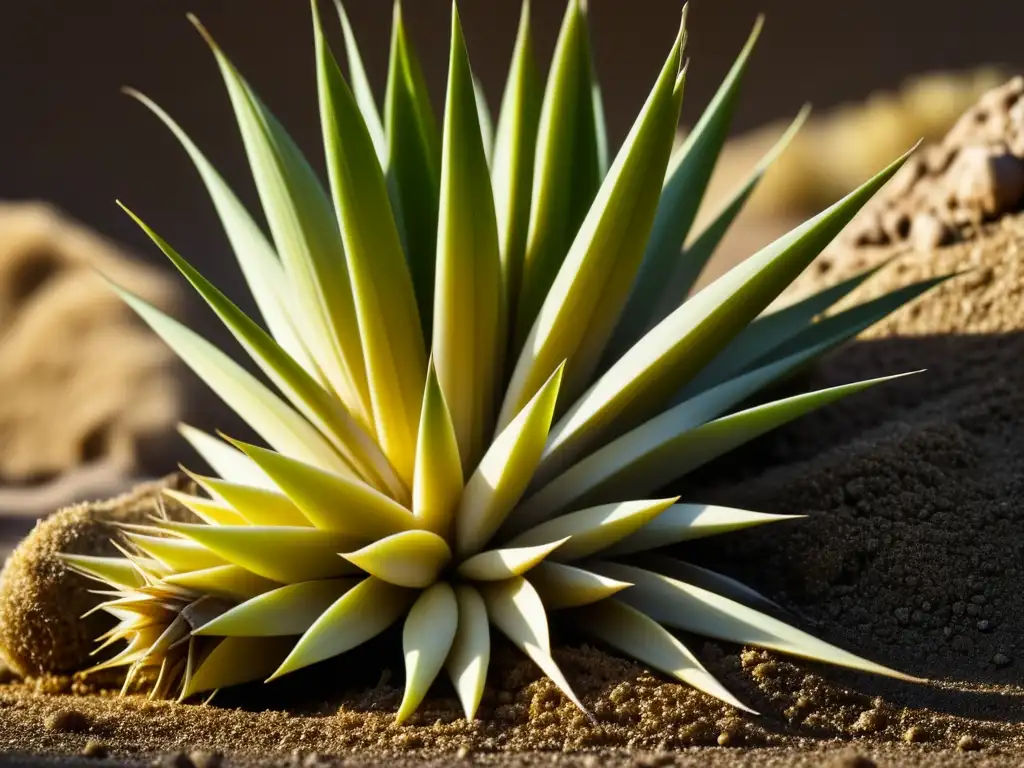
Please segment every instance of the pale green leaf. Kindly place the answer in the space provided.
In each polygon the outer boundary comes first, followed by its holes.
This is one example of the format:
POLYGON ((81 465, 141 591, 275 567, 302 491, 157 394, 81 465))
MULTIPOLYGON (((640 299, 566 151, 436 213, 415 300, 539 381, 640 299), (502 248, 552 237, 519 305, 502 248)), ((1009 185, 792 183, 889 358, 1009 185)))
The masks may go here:
POLYGON ((199 22, 190 16, 214 53, 232 102, 253 175, 276 247, 286 273, 296 292, 293 302, 298 330, 304 342, 337 393, 366 427, 373 429, 368 387, 351 286, 345 263, 341 238, 328 198, 315 174, 292 139, 263 104, 199 22))
POLYGON ((401 223, 405 252, 408 260, 425 337, 429 343, 433 322, 436 245, 437 241, 441 170, 441 142, 426 85, 419 62, 404 25, 400 3, 396 0, 394 8, 389 67, 385 105, 385 130, 388 143, 388 180, 396 216, 401 223))
POLYGON ((124 537, 144 553, 158 560, 175 571, 190 571, 221 566, 227 564, 226 560, 199 543, 186 539, 152 536, 125 531, 124 537))
POLYGON ((634 533, 611 545, 603 553, 608 556, 637 553, 689 540, 714 536, 755 526, 795 519, 802 516, 769 514, 722 506, 702 504, 673 504, 634 533))
POLYGON ((619 356, 652 325, 651 310, 656 306, 680 259, 680 253, 695 219, 713 170, 728 134, 742 79, 763 24, 763 17, 759 17, 744 47, 702 116, 672 157, 658 204, 657 213, 630 298, 621 321, 619 343, 614 351, 615 358, 619 356))
POLYGON ((167 575, 163 580, 166 584, 194 591, 198 595, 208 595, 233 600, 243 601, 280 587, 282 583, 260 576, 237 565, 226 565, 182 574, 167 575))
POLYGON ((755 714, 759 714, 743 704, 713 677, 683 643, 642 612, 617 599, 612 599, 578 610, 579 626, 586 632, 616 649, 705 693, 740 709, 755 714))
POLYGON ((341 654, 358 646, 378 635, 399 619, 409 607, 416 593, 410 590, 392 585, 370 576, 346 592, 320 616, 314 624, 303 634, 288 656, 268 680, 272 680, 299 669, 341 654))
POLYGON ((291 584, 255 597, 232 608, 194 630, 192 635, 203 636, 230 636, 261 637, 301 635, 343 594, 354 586, 359 580, 348 578, 318 580, 291 584))
POLYGON ((356 570, 336 553, 352 549, 353 539, 347 535, 305 527, 269 526, 214 526, 202 524, 168 522, 161 522, 162 527, 188 537, 228 561, 267 579, 284 583, 291 583, 353 574, 356 570))
POLYGON ((277 450, 325 468, 351 475, 353 471, 317 429, 252 375, 203 338, 147 302, 118 286, 112 286, 121 297, 208 386, 258 434, 277 450))
POLYGON ((335 0, 336 9, 340 19, 343 35, 350 80, 352 85, 352 90, 366 126, 371 137, 378 161, 382 168, 387 167, 388 157, 388 146, 382 121, 364 65, 358 43, 341 0, 335 0))
POLYGON ((900 168, 909 155, 903 156, 842 200, 741 263, 690 299, 644 336, 598 380, 554 427, 542 464, 564 466, 590 449, 657 414, 666 402, 799 275, 885 182, 900 168))
POLYGON ((218 641, 213 649, 205 655, 183 689, 180 700, 184 701, 194 695, 264 678, 285 658, 293 642, 292 638, 271 637, 261 638, 228 637, 218 641))
POLYGON ((540 563, 553 552, 568 541, 568 537, 532 546, 508 547, 485 551, 468 558, 459 565, 458 572, 464 578, 479 582, 500 581, 522 575, 540 563))
POLYGON ((631 586, 629 583, 602 576, 580 568, 546 560, 530 570, 528 580, 536 590, 547 610, 556 610, 577 607, 601 601, 631 586))
POLYGON ((594 126, 590 43, 586 16, 580 0, 569 0, 560 30, 541 105, 532 183, 532 199, 518 306, 510 308, 510 320, 514 320, 513 355, 521 348, 557 274, 597 193, 601 178, 594 126))
POLYGON ((373 142, 357 104, 323 36, 313 0, 321 116, 328 171, 352 286, 378 442, 407 486, 412 484, 417 427, 426 370, 426 354, 414 290, 390 203, 381 166, 374 155, 373 142))
POLYGON ((248 521, 224 502, 191 495, 168 489, 163 489, 162 494, 194 513, 198 517, 209 525, 238 526, 249 525, 248 521))
POLYGON ((618 497, 643 495, 665 485, 740 445, 805 414, 844 397, 908 374, 901 374, 843 385, 787 398, 754 407, 702 424, 693 420, 703 417, 703 409, 690 407, 685 403, 661 414, 591 454, 560 475, 520 506, 515 519, 525 525, 544 521, 575 505, 605 501, 618 497))
POLYGON ((145 579, 130 561, 119 557, 109 557, 63 554, 59 556, 70 568, 87 577, 122 588, 132 588, 139 587, 145 584, 145 579))
POLYGON ((312 373, 317 370, 309 357, 308 350, 298 337, 290 308, 293 299, 280 259, 258 225, 222 177, 178 124, 161 108, 146 96, 131 89, 126 89, 126 93, 140 102, 162 121, 182 145, 200 174, 210 196, 254 300, 272 336, 303 368, 312 373))
POLYGON ((467 555, 477 551, 486 544, 512 511, 529 484, 545 444, 557 400, 563 368, 559 366, 536 395, 506 428, 496 437, 463 491, 456 514, 456 550, 461 555, 467 555))
POLYGON ((518 304, 530 215, 535 153, 540 112, 541 88, 535 62, 534 47, 530 21, 530 1, 524 0, 511 64, 501 106, 491 167, 492 183, 499 236, 504 289, 511 323, 518 304))
POLYGON ((228 481, 273 491, 278 489, 266 474, 259 467, 240 451, 220 439, 187 424, 179 424, 178 431, 209 466, 222 478, 228 481))
POLYGON ((413 511, 419 526, 445 537, 450 535, 455 514, 464 486, 464 480, 457 441, 449 410, 440 387, 432 362, 429 366, 420 420, 413 488, 413 511))
POLYGON ((341 554, 344 558, 369 574, 389 583, 408 588, 427 588, 436 581, 442 570, 451 559, 451 552, 445 540, 436 534, 422 529, 397 533, 377 540, 357 551, 341 554))
POLYGON ((481 456, 493 427, 502 361, 505 322, 498 237, 489 173, 483 150, 470 69, 457 10, 453 7, 451 51, 444 129, 440 208, 437 243, 437 266, 432 353, 437 376, 449 408, 458 441, 464 472, 473 468, 481 456))
POLYGON ((568 562, 587 557, 614 545, 654 521, 679 498, 633 501, 603 505, 569 513, 534 527, 516 536, 504 545, 508 547, 532 546, 565 538, 570 540, 554 553, 551 559, 558 562, 568 562))
POLYGON ((474 718, 483 695, 490 658, 490 632, 485 604, 479 593, 472 586, 461 584, 454 587, 458 606, 458 621, 457 630, 445 666, 462 705, 466 718, 470 720, 474 718))
POLYGON ((244 518, 248 524, 269 526, 278 525, 297 527, 308 527, 313 525, 290 499, 276 490, 270 490, 198 475, 186 471, 189 477, 215 498, 223 501, 244 518))
POLYGON ((779 605, 762 594, 733 578, 668 556, 655 553, 645 553, 642 557, 634 558, 634 564, 676 580, 685 582, 746 605, 757 610, 779 612, 783 610, 779 605))
MULTIPOLYGON (((628 295, 658 201, 661 174, 670 153, 682 99, 681 50, 683 32, 679 33, 653 90, 624 143, 557 272, 515 366, 498 421, 499 428, 509 423, 561 361, 568 359, 564 397, 568 404, 581 392, 592 375, 628 295)), ((541 204, 535 193, 534 206, 541 204)))
POLYGON ((495 139, 495 128, 493 119, 482 83, 474 76, 473 83, 475 100, 477 109, 483 147, 486 160, 489 166, 492 161, 495 139))
POLYGON ((516 577, 507 581, 490 585, 482 591, 490 620, 545 673, 580 710, 587 712, 552 657, 546 612, 537 592, 523 577, 516 577))
POLYGON ((260 466, 318 529, 346 534, 358 540, 369 540, 415 527, 416 521, 412 514, 397 502, 367 485, 287 457, 281 454, 237 441, 231 442, 260 466))
POLYGON ((264 331, 186 261, 171 246, 122 204, 124 209, 187 279, 214 311, 250 356, 267 376, 331 443, 350 475, 356 475, 381 488, 401 495, 405 488, 376 444, 339 400, 325 389, 264 331))
POLYGON ((618 599, 656 621, 686 631, 735 643, 752 645, 811 659, 910 681, 920 680, 865 659, 827 643, 768 615, 703 589, 636 567, 610 563, 599 563, 592 566, 597 573, 631 581, 635 585, 620 595, 618 599))
POLYGON ((681 254, 667 266, 671 269, 663 286, 647 285, 650 290, 660 289, 660 294, 654 297, 642 293, 644 286, 636 285, 607 351, 602 366, 604 370, 619 358, 645 333, 676 309, 684 302, 720 243, 774 161, 786 149, 809 115, 810 107, 805 106, 775 144, 755 166, 748 177, 725 202, 715 216, 692 242, 686 245, 681 254))
POLYGON ((406 682, 403 698, 396 715, 396 724, 400 724, 413 714, 425 697, 435 679, 443 667, 454 642, 459 622, 459 606, 453 588, 445 582, 438 582, 422 593, 413 605, 406 619, 403 630, 403 646, 405 658, 406 682))

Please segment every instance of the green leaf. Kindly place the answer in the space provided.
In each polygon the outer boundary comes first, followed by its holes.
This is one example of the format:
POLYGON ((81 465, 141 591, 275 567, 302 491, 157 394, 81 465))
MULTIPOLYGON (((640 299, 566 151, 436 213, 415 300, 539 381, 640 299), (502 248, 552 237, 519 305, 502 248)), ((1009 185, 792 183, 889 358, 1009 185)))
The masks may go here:
POLYGON ((835 285, 830 286, 787 306, 764 314, 756 319, 740 332, 675 398, 678 403, 736 375, 750 367, 758 358, 792 338, 810 326, 815 319, 852 292, 880 270, 890 260, 886 260, 880 264, 835 285))
POLYGON ((287 275, 296 292, 293 305, 301 337, 337 393, 363 424, 372 430, 373 424, 368 387, 351 286, 344 259, 342 242, 329 200, 311 167, 283 128, 262 103, 195 17, 190 16, 215 55, 230 96, 268 223, 287 275))
POLYGON ((579 618, 579 625, 584 631, 625 654, 737 708, 753 714, 759 714, 743 704, 712 676, 686 646, 643 612, 628 605, 629 600, 611 599, 579 610, 576 614, 579 618))
POLYGON ((910 681, 920 680, 867 660, 817 639, 768 615, 703 589, 636 567, 610 563, 596 563, 592 566, 596 572, 612 577, 631 581, 635 587, 623 592, 618 599, 657 622, 679 629, 718 639, 745 645, 749 644, 815 660, 910 681))
POLYGON ((623 314, 621 344, 615 351, 620 354, 651 325, 650 311, 661 296, 680 258, 680 252, 696 216, 717 160, 728 134, 742 79, 763 24, 763 17, 759 17, 744 47, 711 102, 672 159, 665 180, 655 220, 629 302, 623 314))
POLYGON ((218 349, 194 332, 135 295, 113 284, 113 288, 121 297, 209 387, 259 435, 277 450, 324 468, 354 476, 348 465, 318 430, 253 376, 218 349))
POLYGON ((426 696, 432 684, 443 667, 454 642, 459 622, 459 607, 454 591, 450 585, 444 582, 438 582, 422 593, 411 608, 403 629, 403 646, 405 658, 406 684, 403 698, 396 715, 396 724, 400 724, 413 714, 426 696))
POLYGON ((432 362, 429 366, 420 420, 413 490, 413 511, 419 526, 447 538, 451 532, 455 514, 464 486, 464 480, 457 441, 449 410, 439 384, 432 362))
POLYGON ((437 267, 432 348, 434 367, 452 417, 464 471, 475 467, 492 433, 503 351, 505 309, 502 294, 500 256, 491 183, 483 149, 471 73, 457 10, 453 8, 451 52, 445 116, 440 208, 437 243, 437 267))
POLYGON ((825 405, 878 384, 908 375, 901 374, 834 387, 783 399, 754 407, 705 423, 706 409, 686 402, 661 414, 591 454, 560 475, 519 506, 515 521, 524 526, 539 523, 573 506, 609 501, 624 497, 634 497, 654 491, 719 456, 777 427, 825 405))
POLYGON ((352 285, 373 414, 379 444, 408 488, 412 483, 417 430, 426 371, 426 355, 415 294, 390 205, 383 172, 373 153, 372 139, 357 105, 325 40, 316 10, 316 0, 313 4, 321 114, 325 149, 333 196, 352 285))
POLYGON ((429 343, 433 320, 435 266, 440 190, 441 143, 427 88, 419 62, 404 25, 400 2, 395 0, 384 119, 388 148, 387 175, 396 216, 401 222, 404 246, 410 269, 425 337, 429 343))
POLYGON ((561 27, 545 89, 540 114, 530 216, 518 308, 515 313, 513 354, 521 348, 601 184, 600 163, 595 127, 590 45, 586 14, 580 0, 569 0, 561 27))
POLYGON ((590 379, 627 297, 657 205, 661 177, 670 152, 681 104, 683 77, 680 71, 683 35, 681 29, 652 92, 617 157, 552 284, 514 370, 498 421, 499 428, 506 426, 563 360, 568 360, 562 402, 572 402, 590 379))
POLYGON ((488 542, 517 504, 530 482, 546 441, 559 391, 563 369, 559 366, 544 386, 507 427, 496 437, 462 492, 455 518, 456 552, 463 556, 476 552, 488 542))
POLYGON ((221 566, 228 564, 223 558, 194 541, 164 536, 152 536, 131 532, 123 532, 123 536, 142 552, 154 558, 175 571, 189 571, 221 566))
POLYGON ((474 75, 473 84, 475 97, 485 157, 489 166, 492 160, 495 140, 495 128, 491 111, 488 104, 483 86, 474 75))
POLYGON ((289 497, 318 529, 345 534, 359 541, 366 541, 417 527, 412 513, 394 500, 365 484, 265 449, 231 439, 232 444, 241 450, 267 473, 284 494, 289 497))
POLYGON ((592 448, 638 424, 659 411, 668 400, 778 296, 828 244, 871 197, 906 162, 907 153, 842 200, 752 256, 709 285, 651 330, 602 376, 555 426, 541 466, 565 466, 592 448))
POLYGON ((125 93, 136 99, 160 119, 179 141, 196 167, 206 187, 261 315, 273 337, 298 363, 311 373, 317 371, 304 344, 299 339, 289 305, 293 298, 284 275, 284 269, 273 247, 241 202, 217 171, 179 125, 162 109, 146 96, 131 89, 126 89, 125 93))
POLYGON ((512 61, 499 115, 491 171, 500 244, 504 289, 510 313, 518 306, 518 302, 530 215, 533 178, 541 95, 530 22, 530 1, 524 0, 512 61))
POLYGON ((188 280, 214 311, 259 367, 304 415, 325 435, 329 437, 335 450, 344 461, 348 474, 355 474, 382 489, 404 496, 407 492, 376 444, 337 398, 328 392, 265 332, 187 262, 165 241, 122 204, 124 209, 188 280))
POLYGON ((645 296, 635 289, 603 361, 602 370, 606 369, 627 351, 639 338, 683 303, 723 238, 776 158, 784 152, 809 115, 810 109, 806 105, 775 144, 757 164, 748 177, 737 189, 701 233, 687 246, 671 265, 671 272, 657 297, 645 296))
POLYGON ((341 24, 352 90, 367 129, 371 137, 378 160, 383 169, 388 165, 388 145, 381 118, 365 68, 356 38, 341 0, 334 0, 341 24))

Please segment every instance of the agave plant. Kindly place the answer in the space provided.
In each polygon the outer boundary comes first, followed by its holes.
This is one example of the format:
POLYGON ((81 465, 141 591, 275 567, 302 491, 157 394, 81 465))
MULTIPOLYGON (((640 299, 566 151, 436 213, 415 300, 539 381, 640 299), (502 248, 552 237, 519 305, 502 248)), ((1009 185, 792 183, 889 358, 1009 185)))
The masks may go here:
POLYGON ((344 10, 338 5, 349 69, 347 81, 329 50, 314 2, 316 58, 329 193, 286 132, 202 27, 226 83, 270 231, 269 239, 204 155, 161 108, 135 93, 171 130, 195 163, 219 215, 264 323, 253 321, 145 224, 139 224, 219 316, 274 389, 193 332, 121 288, 124 299, 270 447, 181 429, 217 476, 191 475, 206 496, 166 491, 203 522, 122 526, 119 558, 68 556, 71 566, 107 585, 104 609, 119 621, 103 640, 128 646, 99 667, 129 666, 128 684, 147 668, 157 676, 152 695, 186 698, 246 681, 276 678, 367 643, 404 617, 406 685, 397 720, 410 717, 445 668, 469 718, 475 717, 485 685, 493 624, 581 707, 552 656, 548 618, 568 612, 577 631, 737 707, 745 706, 711 676, 670 628, 888 675, 903 675, 819 640, 775 617, 768 599, 728 577, 649 550, 793 517, 690 502, 658 491, 744 442, 810 411, 886 380, 877 378, 764 403, 751 398, 935 285, 925 281, 841 311, 832 308, 870 275, 864 274, 779 310, 772 303, 902 164, 903 157, 840 201, 689 297, 696 278, 767 168, 803 120, 804 112, 702 232, 688 237, 725 135, 760 21, 708 109, 680 147, 673 150, 685 80, 683 24, 648 99, 611 164, 582 1, 570 0, 544 88, 535 70, 528 4, 524 4, 511 68, 493 139, 485 101, 472 73, 454 6, 446 101, 439 131, 409 36, 396 5, 385 107, 380 117, 344 10))

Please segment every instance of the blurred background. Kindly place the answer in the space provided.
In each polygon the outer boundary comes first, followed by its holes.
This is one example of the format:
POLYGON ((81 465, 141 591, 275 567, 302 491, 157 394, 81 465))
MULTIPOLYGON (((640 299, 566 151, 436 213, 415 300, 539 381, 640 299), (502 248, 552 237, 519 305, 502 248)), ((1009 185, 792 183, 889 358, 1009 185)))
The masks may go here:
MULTIPOLYGON (((91 266, 103 265, 159 304, 189 315, 176 284, 145 265, 163 268, 162 258, 113 202, 122 198, 246 309, 250 307, 213 210, 194 170, 169 134, 141 107, 118 93, 123 84, 140 88, 167 109, 207 153, 254 211, 258 207, 226 96, 212 57, 184 16, 190 10, 199 16, 317 165, 321 166, 309 13, 305 2, 278 0, 39 0, 7 4, 0 34, 0 202, 0 249, 0 512, 30 516, 61 501, 104 494, 132 479, 173 468, 179 446, 168 449, 168 424, 199 409, 165 352, 134 326, 103 288, 84 288, 91 266), (61 211, 12 204, 26 200, 45 201, 61 211), (99 406, 93 402, 96 391, 108 393, 99 406)), ((720 256, 722 265, 749 253, 792 221, 830 201, 921 137, 940 137, 978 94, 1024 68, 1024 3, 988 0, 818 2, 814 0, 760 3, 745 0, 691 0, 688 53, 691 63, 683 112, 683 130, 699 115, 745 40, 760 10, 768 20, 746 80, 730 143, 706 202, 729 190, 806 100, 814 104, 815 118, 767 182, 720 256)), ((679 24, 680 0, 591 0, 592 33, 613 147, 621 141, 644 100, 679 24)), ((461 0, 460 9, 473 65, 494 112, 499 102, 519 16, 519 0, 461 0)), ((405 11, 439 113, 443 99, 450 18, 450 0, 406 0, 405 11)), ((392 7, 383 0, 346 0, 372 80, 383 98, 392 7)), ((540 66, 546 67, 565 5, 557 0, 533 0, 540 66)), ((332 22, 329 27, 340 53, 340 31, 332 22)))

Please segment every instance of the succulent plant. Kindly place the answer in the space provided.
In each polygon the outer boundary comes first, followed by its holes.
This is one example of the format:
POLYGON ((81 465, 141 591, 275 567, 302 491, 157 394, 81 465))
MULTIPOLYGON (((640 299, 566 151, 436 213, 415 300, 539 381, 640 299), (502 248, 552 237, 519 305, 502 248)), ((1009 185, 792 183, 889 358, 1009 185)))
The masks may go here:
POLYGON ((745 706, 711 675, 670 628, 888 675, 906 676, 810 636, 779 619, 771 601, 731 578, 650 550, 793 517, 682 501, 660 490, 755 436, 887 379, 868 380, 763 403, 756 396, 936 284, 919 282, 863 304, 835 308, 869 272, 778 310, 770 305, 904 162, 902 157, 843 199, 690 296, 698 275, 769 165, 804 118, 805 112, 701 233, 688 237, 723 141, 760 22, 705 113, 680 146, 673 149, 686 75, 683 24, 653 88, 614 161, 609 163, 600 90, 594 74, 584 2, 570 0, 544 88, 536 73, 527 3, 494 136, 484 99, 472 73, 454 6, 446 102, 439 130, 399 7, 395 11, 385 109, 379 114, 348 20, 338 5, 349 69, 347 82, 328 47, 315 3, 313 10, 320 103, 329 193, 281 126, 203 28, 227 86, 269 229, 269 238, 194 143, 158 106, 134 92, 171 130, 197 165, 264 322, 252 320, 140 220, 139 224, 219 316, 274 389, 180 323, 120 288, 124 299, 265 442, 269 449, 185 427, 181 431, 217 476, 191 475, 206 496, 167 491, 202 522, 123 526, 120 558, 67 556, 70 566, 106 584, 104 609, 119 621, 102 641, 128 645, 99 667, 129 666, 127 686, 145 669, 156 675, 152 695, 185 698, 246 681, 277 677, 360 646, 403 618, 406 684, 397 720, 411 716, 444 668, 470 719, 482 700, 494 625, 581 707, 552 656, 548 617, 569 615, 576 631, 737 707, 745 706))

